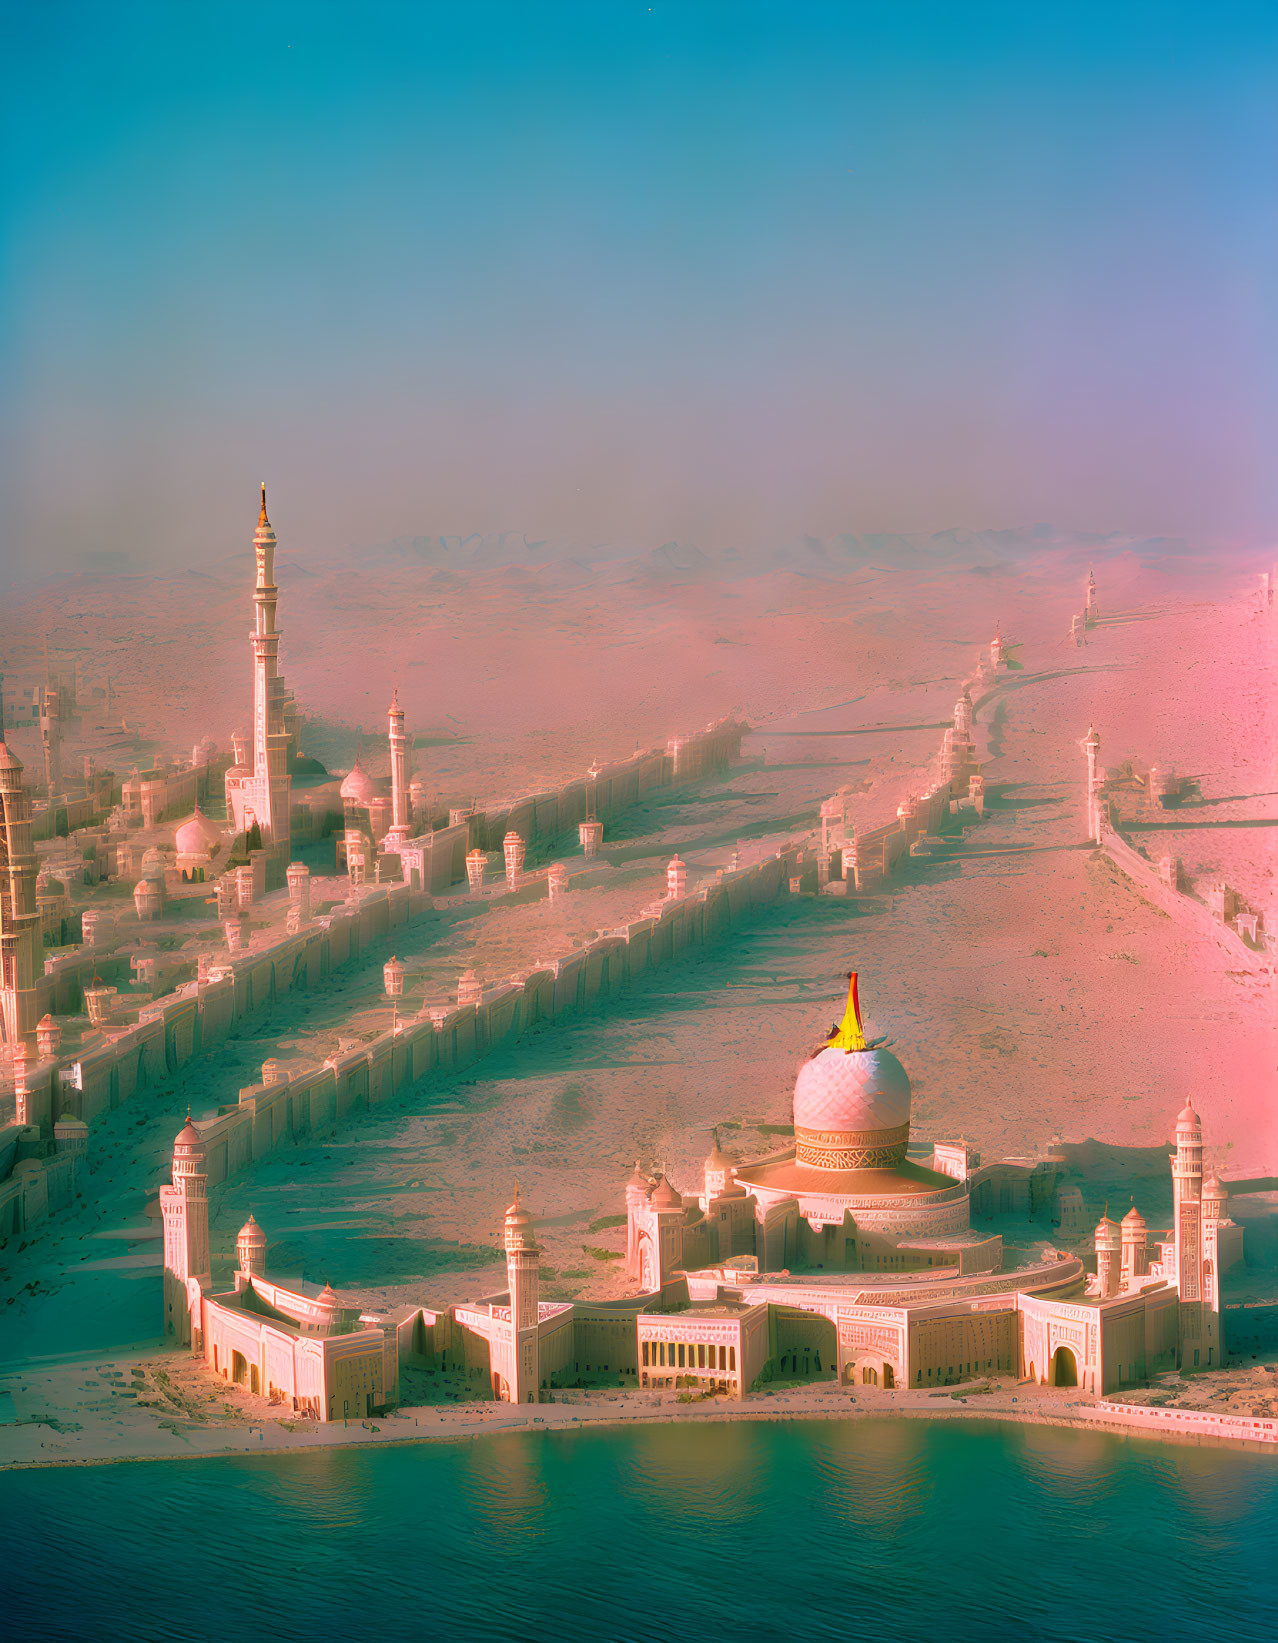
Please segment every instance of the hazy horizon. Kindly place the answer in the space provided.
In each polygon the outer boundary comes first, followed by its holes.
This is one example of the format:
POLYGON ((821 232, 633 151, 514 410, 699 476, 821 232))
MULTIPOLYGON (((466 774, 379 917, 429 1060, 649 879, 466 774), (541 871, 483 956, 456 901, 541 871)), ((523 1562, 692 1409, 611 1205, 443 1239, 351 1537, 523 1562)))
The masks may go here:
POLYGON ((0 392, 10 471, 0 573, 126 562, 132 568, 198 565, 247 547, 258 480, 269 480, 284 545, 326 553, 406 538, 517 533, 638 553, 675 540, 714 554, 850 533, 1017 529, 1048 519, 1065 532, 1180 537, 1201 548, 1260 553, 1278 530, 1274 473, 1275 72, 1278 18, 1257 6, 1185 16, 1150 6, 936 7, 399 6, 214 8, 67 5, 6 8, 5 385, 0 392))

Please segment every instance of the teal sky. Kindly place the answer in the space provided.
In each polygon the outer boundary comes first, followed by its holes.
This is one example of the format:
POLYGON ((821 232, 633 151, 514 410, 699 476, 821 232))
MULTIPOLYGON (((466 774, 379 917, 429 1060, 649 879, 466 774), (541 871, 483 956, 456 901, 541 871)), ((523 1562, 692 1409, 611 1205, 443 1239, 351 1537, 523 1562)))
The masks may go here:
POLYGON ((1275 341, 1278 12, 1271 6, 1092 4, 549 4, 89 4, 4 0, 1 214, 6 565, 73 564, 87 551, 185 563, 247 546, 258 479, 268 478, 282 543, 326 549, 408 535, 511 529, 565 541, 757 543, 808 533, 1054 523, 1263 547, 1277 528, 1275 341))

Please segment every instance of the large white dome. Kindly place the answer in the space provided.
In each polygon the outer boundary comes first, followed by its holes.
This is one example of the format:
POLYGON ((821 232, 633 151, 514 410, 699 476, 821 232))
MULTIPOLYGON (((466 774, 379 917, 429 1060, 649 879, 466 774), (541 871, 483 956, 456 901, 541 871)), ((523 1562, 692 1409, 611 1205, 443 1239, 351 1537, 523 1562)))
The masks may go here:
POLYGON ((884 1049, 848 1050, 833 1046, 824 1048, 802 1066, 796 1082, 793 1105, 797 1161, 826 1169, 890 1167, 904 1159, 909 1136, 911 1093, 908 1077, 896 1057, 884 1049))

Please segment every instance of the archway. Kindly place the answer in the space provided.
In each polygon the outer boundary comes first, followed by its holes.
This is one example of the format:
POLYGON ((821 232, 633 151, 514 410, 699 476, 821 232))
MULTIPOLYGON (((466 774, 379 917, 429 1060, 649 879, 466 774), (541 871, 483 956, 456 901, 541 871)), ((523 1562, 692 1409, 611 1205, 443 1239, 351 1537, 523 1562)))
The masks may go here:
POLYGON ((876 1368, 866 1364, 862 1370, 862 1384, 878 1386, 879 1382, 879 1374, 876 1368))
POLYGON ((231 1368, 233 1381, 238 1384, 244 1384, 247 1380, 247 1363, 245 1357, 239 1351, 233 1351, 231 1368))
POLYGON ((1077 1362, 1073 1350, 1066 1346, 1059 1346, 1053 1357, 1050 1384, 1059 1387, 1074 1387, 1078 1385, 1077 1362))

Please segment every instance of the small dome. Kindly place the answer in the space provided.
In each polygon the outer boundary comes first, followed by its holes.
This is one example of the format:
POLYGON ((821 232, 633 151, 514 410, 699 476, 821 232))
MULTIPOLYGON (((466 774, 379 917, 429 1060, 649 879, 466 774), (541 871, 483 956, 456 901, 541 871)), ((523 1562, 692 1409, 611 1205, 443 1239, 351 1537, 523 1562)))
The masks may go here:
POLYGON ((317 1298, 317 1305, 328 1310, 339 1310, 338 1296, 327 1282, 317 1298))
POLYGON ((351 770, 341 783, 339 791, 342 800, 356 804, 366 804, 375 796, 375 786, 372 779, 363 768, 358 757, 351 770))
POLYGON ((507 1226, 532 1224, 533 1218, 531 1212, 516 1198, 505 1212, 505 1221, 507 1226))
POLYGON ((1197 1129, 1201 1127, 1199 1116, 1194 1109, 1191 1102, 1188 1102, 1178 1115, 1176 1128, 1197 1129))
POLYGON ((183 854, 209 854, 220 839, 220 833, 215 823, 201 812, 197 806, 192 816, 175 831, 174 842, 176 850, 183 854))
POLYGON ((1101 1218, 1096 1227, 1095 1234, 1097 1240, 1116 1238, 1120 1233, 1120 1226, 1106 1215, 1101 1218))
POLYGON ((1134 1205, 1123 1218, 1122 1225, 1125 1227, 1144 1227, 1146 1223, 1143 1217, 1134 1205))
POLYGON ((198 1148, 202 1150, 203 1142, 189 1115, 186 1123, 175 1139, 175 1148, 198 1148))
POLYGON ((248 1219, 238 1234, 238 1242, 251 1242, 257 1245, 265 1246, 266 1240, 264 1232, 251 1213, 248 1219))
POLYGON ((664 1175, 660 1175, 649 1199, 651 1206, 656 1209, 678 1208, 682 1206, 683 1201, 681 1196, 664 1175))
POLYGON ((1218 1176, 1214 1172, 1203 1181, 1202 1192, 1203 1197, 1226 1197, 1226 1189, 1218 1176))

